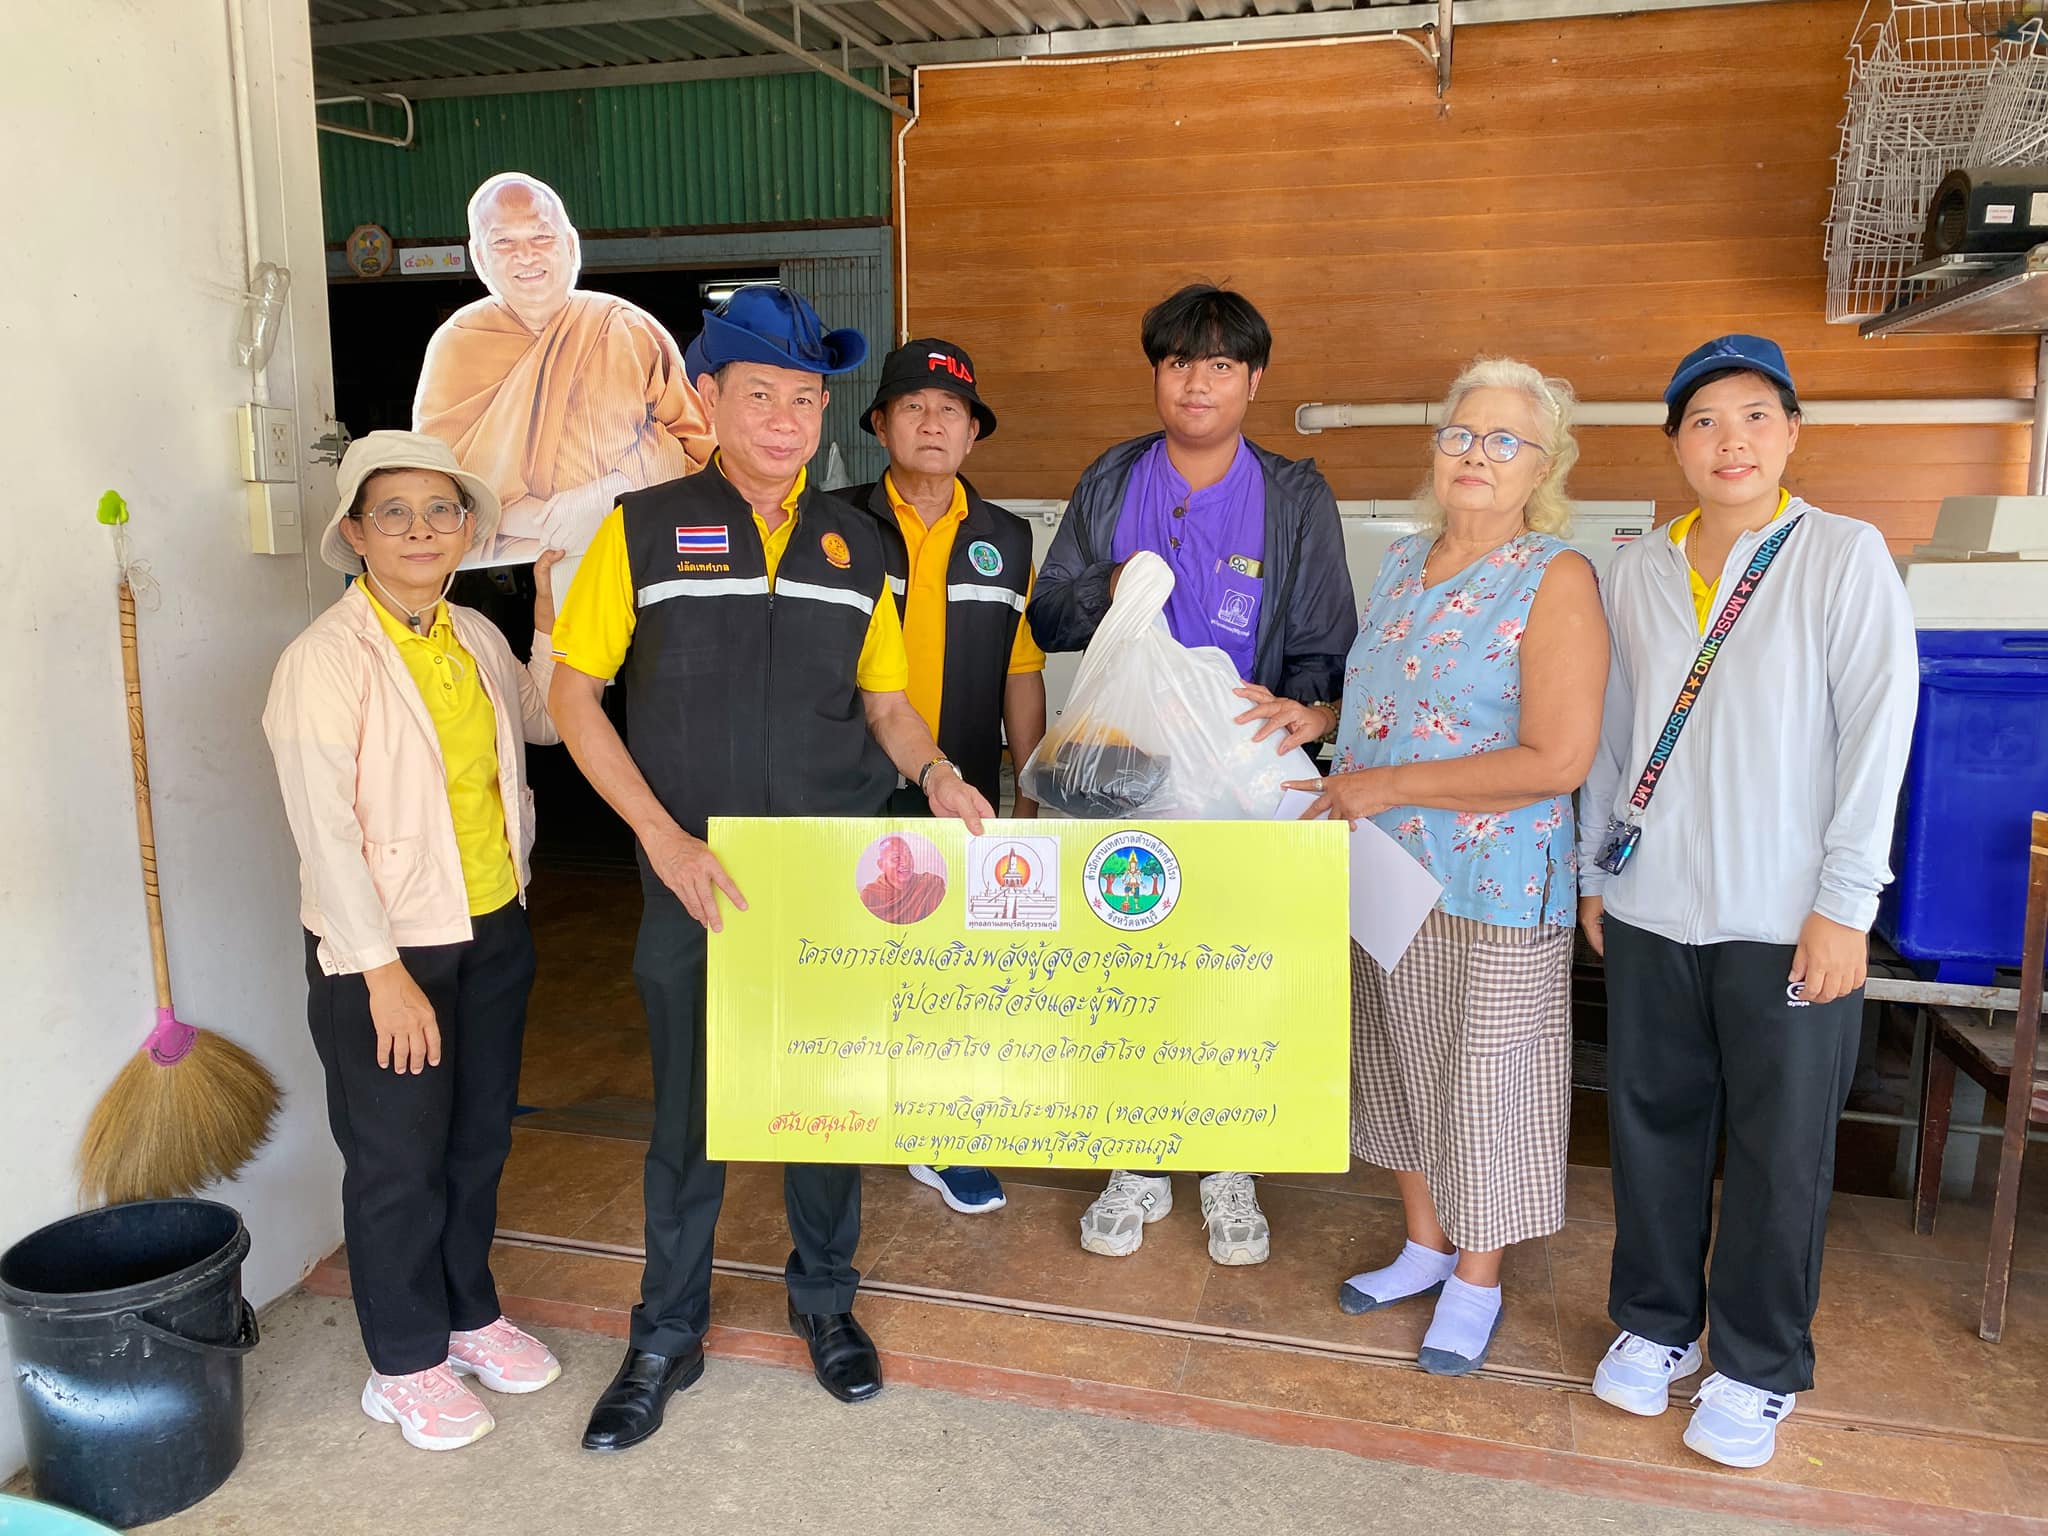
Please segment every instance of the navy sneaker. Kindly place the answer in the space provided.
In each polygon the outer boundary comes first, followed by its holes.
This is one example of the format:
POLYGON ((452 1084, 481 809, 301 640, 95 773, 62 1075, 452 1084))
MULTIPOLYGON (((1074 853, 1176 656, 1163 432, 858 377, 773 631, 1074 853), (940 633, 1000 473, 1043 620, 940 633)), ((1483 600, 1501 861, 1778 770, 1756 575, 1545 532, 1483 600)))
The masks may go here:
POLYGON ((1000 1183, 986 1168, 961 1166, 935 1167, 911 1164, 908 1169, 912 1178, 937 1190, 948 1207, 962 1214, 982 1214, 1002 1208, 1007 1203, 1000 1183))

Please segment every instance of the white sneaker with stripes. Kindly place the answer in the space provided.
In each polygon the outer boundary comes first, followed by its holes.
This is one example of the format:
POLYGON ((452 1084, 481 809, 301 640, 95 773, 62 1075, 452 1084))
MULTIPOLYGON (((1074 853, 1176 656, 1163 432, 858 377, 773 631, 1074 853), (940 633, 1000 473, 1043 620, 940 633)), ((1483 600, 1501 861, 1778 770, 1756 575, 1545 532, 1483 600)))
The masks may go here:
POLYGON ((1668 1346, 1629 1332, 1621 1333, 1597 1367, 1592 1390, 1600 1400, 1635 1415, 1660 1416, 1668 1407, 1670 1382, 1696 1374, 1704 1361, 1696 1341, 1681 1347, 1668 1346))
POLYGON ((1747 1385, 1717 1372, 1708 1377, 1694 1397, 1695 1411, 1683 1437, 1687 1446, 1707 1458, 1731 1467, 1752 1468, 1763 1466, 1773 1458, 1777 1428, 1793 1412, 1797 1395, 1775 1393, 1747 1385))

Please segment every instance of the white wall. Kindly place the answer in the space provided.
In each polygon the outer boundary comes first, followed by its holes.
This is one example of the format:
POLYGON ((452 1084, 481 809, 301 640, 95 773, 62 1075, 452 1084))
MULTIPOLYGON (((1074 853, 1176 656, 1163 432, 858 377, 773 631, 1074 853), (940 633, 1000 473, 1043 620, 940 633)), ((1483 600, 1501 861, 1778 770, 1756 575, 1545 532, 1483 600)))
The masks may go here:
MULTIPOLYGON (((271 402, 296 404, 302 442, 315 436, 332 410, 306 0, 73 0, 10 5, 0 75, 0 181, 11 255, 0 283, 0 459, 5 471, 5 551, 0 565, 0 1061, 0 1247, 74 1208, 73 1158, 89 1109, 152 1025, 152 985, 137 866, 109 534, 92 517, 101 490, 118 487, 132 504, 134 542, 161 585, 161 605, 141 615, 143 675, 173 981, 181 1017, 251 1046, 286 1086, 287 1105, 275 1140, 240 1180, 216 1193, 243 1211, 255 1241, 244 1284, 259 1305, 288 1288, 339 1239, 338 1160, 327 1135, 319 1073, 306 1031, 294 864, 257 718, 275 656, 336 588, 298 557, 252 556, 233 454, 233 410, 253 386, 231 357, 247 263, 228 7, 240 5, 249 69, 258 253, 294 272, 292 321, 263 382, 271 402)), ((0 1476, 21 1465, 13 1392, 0 1394, 0 1476)), ((312 507, 331 500, 332 470, 309 467, 302 493, 312 507)))

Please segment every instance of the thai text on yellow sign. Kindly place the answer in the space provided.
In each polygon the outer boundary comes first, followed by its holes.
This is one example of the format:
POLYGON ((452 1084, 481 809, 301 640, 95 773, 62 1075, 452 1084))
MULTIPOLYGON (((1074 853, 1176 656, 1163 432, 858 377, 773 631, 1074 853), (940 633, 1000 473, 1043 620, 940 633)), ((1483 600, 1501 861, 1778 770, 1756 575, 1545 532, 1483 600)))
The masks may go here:
POLYGON ((731 1160, 1324 1171, 1347 1167, 1348 1029, 1347 850, 1343 823, 991 821, 977 838, 956 821, 712 818, 708 839, 750 903, 709 938, 708 1153, 731 1160))

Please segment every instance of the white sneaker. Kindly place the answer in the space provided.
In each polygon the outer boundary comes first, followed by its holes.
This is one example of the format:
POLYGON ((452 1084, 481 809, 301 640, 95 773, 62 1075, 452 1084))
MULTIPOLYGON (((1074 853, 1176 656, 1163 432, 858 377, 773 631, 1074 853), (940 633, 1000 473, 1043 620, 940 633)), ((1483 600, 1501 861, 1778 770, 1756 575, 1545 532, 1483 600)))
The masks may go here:
POLYGON ((422 1450, 443 1451, 464 1447, 487 1435, 496 1425, 490 1410, 457 1377, 446 1362, 428 1370, 402 1375, 385 1375, 372 1371, 361 1398, 362 1410, 375 1421, 398 1424, 405 1441, 422 1450))
POLYGON ((1172 1208, 1171 1182, 1167 1177, 1142 1175, 1115 1169, 1105 1190, 1081 1215, 1081 1247, 1086 1251, 1104 1256, 1119 1257, 1134 1253, 1142 1243, 1144 1226, 1165 1217, 1172 1208))
POLYGON ((1248 1173, 1220 1172, 1201 1178, 1199 1187, 1211 1261, 1224 1265, 1251 1265, 1266 1262, 1270 1251, 1270 1228, 1257 1200, 1254 1178, 1248 1173))
POLYGON ((1793 1412, 1797 1394, 1780 1394, 1753 1387, 1716 1372, 1708 1376, 1693 1399, 1695 1411, 1683 1437, 1687 1446, 1703 1456, 1733 1468, 1761 1467, 1772 1459, 1778 1425, 1793 1412))
POLYGON ((1614 1342, 1596 1369, 1592 1390, 1597 1398, 1629 1413, 1644 1416, 1660 1416, 1668 1407, 1670 1381, 1694 1375, 1704 1362, 1696 1341, 1682 1347, 1667 1346, 1625 1331, 1614 1342))

